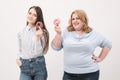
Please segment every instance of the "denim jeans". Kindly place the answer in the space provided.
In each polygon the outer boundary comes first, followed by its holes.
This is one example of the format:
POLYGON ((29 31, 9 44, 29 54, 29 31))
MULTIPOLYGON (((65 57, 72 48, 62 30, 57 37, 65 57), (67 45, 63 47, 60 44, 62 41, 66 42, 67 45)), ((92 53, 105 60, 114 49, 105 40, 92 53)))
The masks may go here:
POLYGON ((20 59, 22 63, 22 65, 20 67, 21 72, 20 75, 20 80, 47 80, 47 71, 46 67, 45 60, 44 56, 40 56, 40 57, 29 59, 20 59))
POLYGON ((99 71, 97 71, 95 72, 83 74, 73 74, 65 72, 64 73, 63 80, 99 80, 99 71))

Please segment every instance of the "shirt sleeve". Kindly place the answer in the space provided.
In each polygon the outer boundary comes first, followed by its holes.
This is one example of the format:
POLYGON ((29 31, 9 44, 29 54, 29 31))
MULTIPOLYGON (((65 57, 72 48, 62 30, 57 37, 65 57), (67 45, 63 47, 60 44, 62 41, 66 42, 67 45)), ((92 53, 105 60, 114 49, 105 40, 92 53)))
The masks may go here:
POLYGON ((55 47, 52 43, 51 45, 52 49, 57 50, 55 51, 60 51, 63 47, 63 40, 65 39, 67 31, 67 30, 66 28, 63 32, 62 30, 62 42, 60 47, 59 48, 55 47))
POLYGON ((18 32, 17 36, 18 40, 18 50, 16 58, 19 59, 19 55, 21 52, 21 32, 18 32))
POLYGON ((55 51, 60 51, 62 48, 62 46, 58 48, 56 48, 52 43, 51 45, 52 49, 57 50, 55 51))
POLYGON ((98 33, 99 38, 98 38, 100 41, 99 45, 101 48, 105 47, 109 47, 111 50, 112 46, 112 42, 107 39, 103 36, 99 34, 98 33))

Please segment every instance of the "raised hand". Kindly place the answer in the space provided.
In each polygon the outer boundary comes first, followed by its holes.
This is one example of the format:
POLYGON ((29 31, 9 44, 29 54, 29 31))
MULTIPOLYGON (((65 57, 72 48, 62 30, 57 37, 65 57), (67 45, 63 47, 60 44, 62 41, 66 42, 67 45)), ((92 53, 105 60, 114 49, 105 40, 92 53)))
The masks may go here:
POLYGON ((39 30, 39 26, 41 28, 43 28, 43 23, 40 21, 39 20, 36 24, 36 30, 39 30))
POLYGON ((57 34, 61 34, 61 28, 59 27, 60 21, 60 19, 56 18, 58 19, 55 19, 53 23, 55 26, 55 30, 57 34))
POLYGON ((43 33, 42 27, 43 29, 43 23, 39 21, 39 22, 36 23, 36 39, 39 40, 43 33))

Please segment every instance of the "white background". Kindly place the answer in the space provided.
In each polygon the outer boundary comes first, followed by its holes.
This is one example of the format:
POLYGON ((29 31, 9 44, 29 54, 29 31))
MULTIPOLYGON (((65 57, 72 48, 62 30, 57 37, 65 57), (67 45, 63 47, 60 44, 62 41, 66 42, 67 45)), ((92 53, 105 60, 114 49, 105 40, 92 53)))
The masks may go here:
MULTIPOLYGON (((101 80, 119 80, 120 78, 120 62, 119 64, 120 58, 120 37, 119 33, 120 27, 120 1, 118 0, 3 0, 1 1, 0 2, 0 80, 19 80, 19 68, 16 64, 15 59, 16 61, 16 55, 18 50, 17 33, 20 30, 25 27, 26 23, 26 15, 29 8, 30 7, 34 5, 37 5, 41 7, 43 12, 44 17, 46 26, 50 34, 50 43, 55 34, 54 28, 53 21, 56 17, 61 19, 61 23, 60 25, 63 30, 68 24, 68 20, 72 11, 76 9, 81 9, 85 10, 88 16, 89 20, 89 24, 92 28, 98 32, 99 32, 111 41, 113 46, 109 54, 103 62, 99 63, 101 72, 100 79, 101 80)), ((63 70, 63 51, 58 51, 60 52, 53 51, 50 46, 47 56, 45 55, 48 73, 48 80, 62 80, 63 70)), ((96 53, 98 53, 100 49, 97 49, 96 53)))

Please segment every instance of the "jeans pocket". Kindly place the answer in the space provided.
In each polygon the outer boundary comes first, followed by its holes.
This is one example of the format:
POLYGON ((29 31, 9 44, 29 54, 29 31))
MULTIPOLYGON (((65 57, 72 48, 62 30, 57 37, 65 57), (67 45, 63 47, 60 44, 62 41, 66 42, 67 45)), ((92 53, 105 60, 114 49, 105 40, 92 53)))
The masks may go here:
POLYGON ((43 57, 39 58, 37 58, 36 61, 36 63, 42 66, 43 66, 47 65, 45 63, 45 58, 43 57))
POLYGON ((22 65, 20 66, 21 72, 28 74, 30 72, 30 68, 29 65, 30 65, 29 61, 22 60, 22 65))
POLYGON ((46 68, 45 58, 43 57, 39 57, 41 58, 37 58, 35 62, 36 65, 35 65, 38 71, 39 70, 43 72, 46 72, 47 69, 46 68))
POLYGON ((21 64, 19 67, 21 68, 23 65, 25 61, 21 59, 20 58, 21 64))

